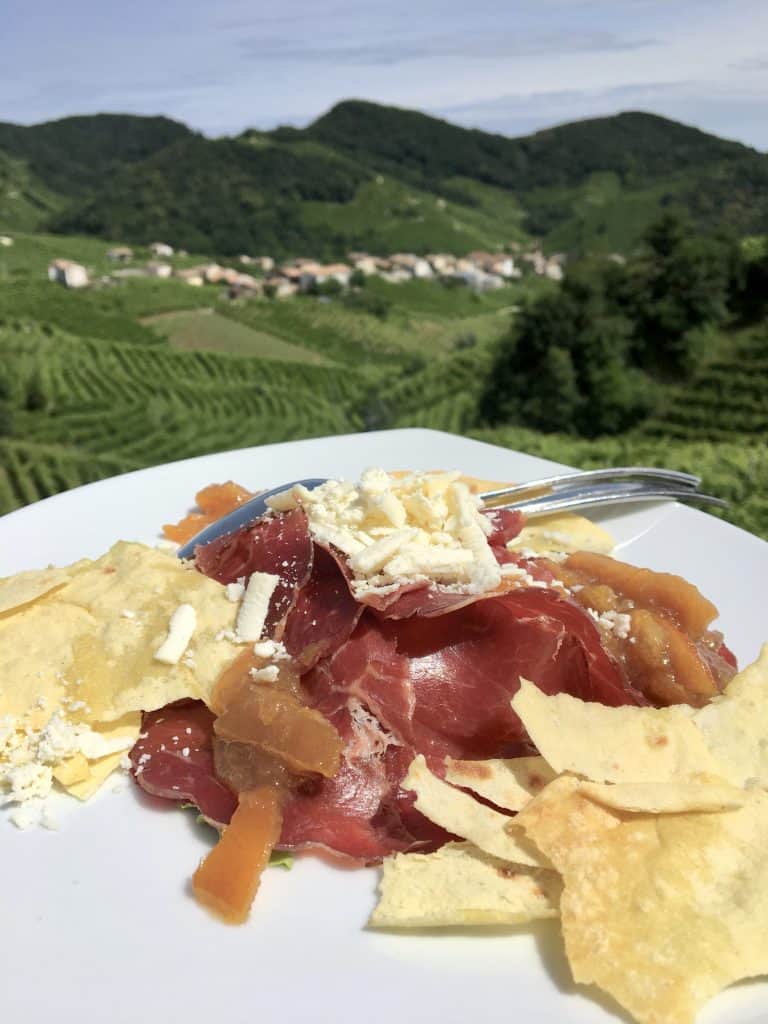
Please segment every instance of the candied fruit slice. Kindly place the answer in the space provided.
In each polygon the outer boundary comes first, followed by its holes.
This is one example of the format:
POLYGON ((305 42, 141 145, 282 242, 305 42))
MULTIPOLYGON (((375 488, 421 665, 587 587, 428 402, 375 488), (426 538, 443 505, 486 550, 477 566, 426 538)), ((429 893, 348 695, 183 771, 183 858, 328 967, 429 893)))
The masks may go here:
POLYGON ((193 511, 177 523, 163 525, 163 533, 166 538, 179 544, 185 544, 204 528, 253 497, 253 493, 232 481, 221 484, 211 484, 199 491, 195 498, 199 511, 193 511))
POLYGON ((659 573, 649 569, 635 567, 604 555, 587 552, 578 552, 569 556, 565 563, 568 569, 575 570, 584 577, 608 586, 621 595, 632 600, 637 606, 669 613, 694 640, 702 635, 718 614, 716 606, 704 597, 695 586, 679 576, 668 573, 659 573))
POLYGON ((193 877, 192 886, 196 899, 228 924, 242 924, 247 918, 260 882, 261 875, 279 838, 282 822, 280 793, 268 785, 240 793, 239 802, 230 823, 223 832, 217 844, 200 864, 193 877))

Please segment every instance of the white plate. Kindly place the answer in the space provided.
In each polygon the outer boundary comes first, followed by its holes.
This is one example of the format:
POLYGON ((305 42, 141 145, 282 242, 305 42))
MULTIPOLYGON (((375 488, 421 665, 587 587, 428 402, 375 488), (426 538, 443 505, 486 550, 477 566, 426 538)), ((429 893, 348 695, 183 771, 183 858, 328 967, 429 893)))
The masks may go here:
MULTIPOLYGON (((59 832, 19 831, 0 820, 3 880, 0 889, 0 1019, 9 1024, 178 1022, 185 1024, 322 1021, 338 1024, 517 1022, 521 1024, 594 1024, 621 1019, 596 990, 574 991, 554 924, 512 932, 399 935, 369 933, 362 929, 374 901, 376 870, 344 871, 305 857, 290 871, 268 870, 249 925, 231 929, 210 919, 187 894, 187 880, 209 845, 190 815, 148 809, 130 785, 117 795, 109 784, 103 796, 67 815, 59 832)), ((366 467, 458 468, 485 478, 525 480, 550 474, 555 463, 439 432, 404 430, 303 441, 204 457, 124 475, 59 495, 0 519, 0 576, 26 568, 102 554, 117 538, 154 542, 161 523, 178 520, 202 484, 232 478, 252 488, 308 476, 356 476, 366 467)), ((768 631, 760 599, 768 573, 768 544, 699 511, 674 505, 653 505, 601 517, 618 538, 627 560, 685 575, 718 604, 725 635, 743 664, 754 658, 768 631)), ((719 997, 701 1016, 701 1024, 765 1021, 768 984, 740 985, 719 997)))

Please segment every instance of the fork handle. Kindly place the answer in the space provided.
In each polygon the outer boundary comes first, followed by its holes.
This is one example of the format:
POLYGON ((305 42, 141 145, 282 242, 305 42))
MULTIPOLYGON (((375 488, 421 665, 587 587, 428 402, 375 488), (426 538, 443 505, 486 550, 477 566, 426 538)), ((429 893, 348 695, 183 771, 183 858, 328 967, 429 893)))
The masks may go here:
POLYGON ((662 487, 657 489, 608 490, 571 494, 553 494, 506 504, 495 508, 507 508, 521 511, 529 518, 550 514, 555 512, 604 505, 651 501, 662 499, 677 499, 697 502, 723 508, 727 507, 727 502, 719 498, 688 489, 675 489, 662 487))
POLYGON ((579 485, 600 482, 630 480, 636 478, 642 478, 660 482, 668 482, 679 487, 697 487, 701 482, 700 477, 679 471, 660 469, 653 467, 619 467, 567 473, 481 493, 478 497, 487 502, 502 497, 521 495, 531 490, 570 488, 575 484, 579 485))

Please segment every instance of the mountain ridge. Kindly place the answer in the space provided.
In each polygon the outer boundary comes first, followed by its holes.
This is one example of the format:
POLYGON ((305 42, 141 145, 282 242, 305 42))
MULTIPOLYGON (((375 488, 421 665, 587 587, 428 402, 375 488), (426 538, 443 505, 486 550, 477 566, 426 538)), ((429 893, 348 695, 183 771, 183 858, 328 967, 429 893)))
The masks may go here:
MULTIPOLYGON (((89 234, 143 244, 161 237, 180 247, 224 255, 263 250, 278 256, 296 255, 339 256, 348 248, 441 248, 457 252, 479 247, 500 248, 521 237, 536 237, 547 247, 573 252, 631 251, 647 225, 665 209, 677 208, 706 228, 729 228, 739 234, 768 232, 768 154, 651 113, 632 111, 555 126, 517 138, 458 126, 420 112, 357 100, 343 100, 303 129, 284 126, 268 131, 249 129, 237 136, 210 139, 169 118, 111 114, 83 115, 26 127, 0 122, 0 151, 10 192, 14 170, 30 198, 25 208, 25 225, 39 213, 39 225, 64 234, 89 234)), ((12 204, 0 204, 0 230, 14 227, 12 204)))

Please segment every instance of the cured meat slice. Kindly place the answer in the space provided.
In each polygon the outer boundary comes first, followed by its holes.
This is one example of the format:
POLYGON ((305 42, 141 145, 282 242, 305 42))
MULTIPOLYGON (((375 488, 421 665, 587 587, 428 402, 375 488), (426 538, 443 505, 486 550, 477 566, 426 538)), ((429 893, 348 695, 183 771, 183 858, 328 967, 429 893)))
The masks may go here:
POLYGON ((330 718, 346 742, 339 775, 307 789, 287 804, 281 845, 293 847, 320 845, 355 859, 370 860, 398 850, 434 849, 450 838, 414 809, 412 796, 399 788, 413 755, 423 753, 438 772, 445 754, 475 759, 533 752, 524 730, 509 704, 523 674, 535 680, 546 693, 566 692, 612 705, 643 703, 643 698, 628 688, 619 670, 603 650, 597 630, 583 610, 552 592, 529 589, 485 600, 436 618, 382 619, 367 611, 349 641, 302 678, 308 702, 330 718))
POLYGON ((211 542, 196 551, 196 566, 202 573, 225 584, 249 577, 253 572, 263 572, 279 576, 280 580, 272 596, 264 627, 265 635, 280 639, 285 619, 293 604, 299 591, 310 578, 313 562, 313 545, 306 517, 300 508, 287 513, 264 517, 252 526, 211 542))
POLYGON ((213 714, 202 702, 187 702, 144 714, 141 735, 131 751, 132 773, 136 781, 145 792, 154 796, 181 802, 186 801, 196 804, 203 816, 212 822, 223 824, 228 822, 237 804, 237 796, 215 777, 213 758, 213 714))
POLYGON ((418 849, 426 851, 438 848, 451 837, 413 808, 413 795, 400 789, 400 784, 414 755, 414 750, 397 745, 378 722, 354 697, 326 702, 326 713, 346 743, 339 770, 333 778, 305 783, 286 803, 279 847, 289 849, 318 848, 347 860, 370 863, 396 852, 418 849))
POLYGON ((566 692, 610 705, 644 702, 641 696, 628 688, 616 664, 604 653, 598 633, 586 613, 552 591, 527 589, 475 602, 459 610, 428 619, 418 618, 379 621, 367 614, 347 644, 303 679, 310 701, 323 710, 346 694, 358 698, 397 739, 425 755, 484 758, 513 755, 528 738, 509 704, 522 676, 532 679, 547 693, 566 692))
POLYGON ((315 545, 312 571, 310 577, 298 593, 294 604, 287 617, 282 641, 285 647, 303 669, 308 669, 328 654, 332 653, 348 639, 355 627, 364 609, 353 597, 337 561, 322 547, 315 545))
POLYGON ((488 542, 497 558, 502 564, 506 559, 508 552, 505 545, 519 535, 524 525, 525 520, 523 514, 519 510, 503 509, 492 509, 484 509, 482 513, 492 524, 493 530, 488 537, 488 542))

